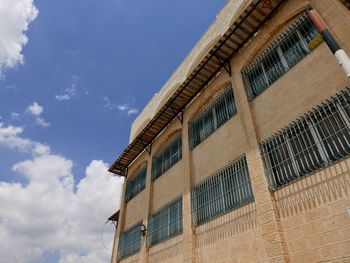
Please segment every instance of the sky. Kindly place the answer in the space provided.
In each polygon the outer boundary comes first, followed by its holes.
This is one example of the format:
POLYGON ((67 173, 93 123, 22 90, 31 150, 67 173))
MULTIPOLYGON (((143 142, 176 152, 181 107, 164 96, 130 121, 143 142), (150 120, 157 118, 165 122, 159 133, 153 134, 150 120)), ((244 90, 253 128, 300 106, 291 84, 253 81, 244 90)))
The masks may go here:
POLYGON ((106 172, 109 166, 127 146, 132 122, 151 98, 163 85, 214 20, 226 0, 180 0, 174 1, 150 0, 0 0, 0 263, 96 263, 109 262, 114 232, 111 223, 104 226, 106 219, 118 209, 123 179, 106 172))

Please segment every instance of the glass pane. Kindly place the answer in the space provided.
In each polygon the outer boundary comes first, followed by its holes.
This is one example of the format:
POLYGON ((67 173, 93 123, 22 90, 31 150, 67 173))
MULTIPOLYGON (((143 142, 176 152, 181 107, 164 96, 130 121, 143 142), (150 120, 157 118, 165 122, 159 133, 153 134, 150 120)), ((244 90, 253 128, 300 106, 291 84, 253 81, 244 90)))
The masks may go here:
POLYGON ((341 114, 341 108, 337 108, 336 104, 328 104, 328 107, 319 108, 317 112, 316 119, 316 125, 329 157, 333 161, 338 160, 346 156, 350 153, 350 137, 349 128, 346 124, 346 115, 343 111, 343 117, 341 114))
POLYGON ((269 83, 270 84, 271 84, 281 76, 285 71, 285 70, 282 63, 280 58, 276 50, 274 50, 269 53, 269 54, 265 56, 262 62, 264 67, 266 76, 269 83))
POLYGON ((251 94, 252 92, 253 97, 257 96, 258 95, 264 91, 268 86, 268 84, 262 68, 260 64, 259 64, 247 74, 247 78, 249 83, 251 94))
POLYGON ((303 58, 308 54, 308 50, 306 50, 301 40, 296 32, 295 32, 285 40, 280 46, 284 57, 286 60, 290 69, 292 67, 296 64, 303 58))

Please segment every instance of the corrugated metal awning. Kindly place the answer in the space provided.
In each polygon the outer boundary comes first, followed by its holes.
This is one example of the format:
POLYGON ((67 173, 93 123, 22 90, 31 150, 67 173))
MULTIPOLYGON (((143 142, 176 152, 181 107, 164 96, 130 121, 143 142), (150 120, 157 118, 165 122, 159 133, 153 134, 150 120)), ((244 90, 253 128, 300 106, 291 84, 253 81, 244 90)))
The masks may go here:
POLYGON ((127 147, 109 169, 110 172, 123 176, 127 176, 126 171, 130 164, 146 149, 150 146, 155 139, 167 126, 172 120, 180 115, 186 107, 194 98, 220 71, 223 68, 230 73, 229 61, 247 42, 274 13, 285 0, 252 0, 250 4, 233 23, 226 32, 181 85, 162 107, 147 125, 127 147))

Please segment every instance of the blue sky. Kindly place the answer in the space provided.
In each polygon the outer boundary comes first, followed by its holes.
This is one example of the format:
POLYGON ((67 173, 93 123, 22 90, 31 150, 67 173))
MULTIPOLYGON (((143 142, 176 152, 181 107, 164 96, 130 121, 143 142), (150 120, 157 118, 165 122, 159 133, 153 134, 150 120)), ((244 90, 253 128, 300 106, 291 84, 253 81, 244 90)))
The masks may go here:
MULTIPOLYGON (((9 226, 9 221, 20 224, 20 206, 26 207, 25 200, 30 200, 29 204, 36 203, 34 188, 41 185, 56 187, 57 193, 68 191, 71 199, 68 203, 74 204, 69 213, 64 210, 64 202, 58 203, 67 218, 62 224, 70 221, 70 215, 78 225, 84 212, 79 212, 80 207, 98 205, 109 201, 97 215, 92 215, 97 225, 90 225, 88 242, 94 243, 94 234, 98 235, 106 215, 116 209, 119 198, 117 188, 122 182, 104 171, 127 146, 131 123, 150 99, 163 85, 213 21, 225 1, 195 0, 162 1, 158 0, 34 0, 0 0, 4 5, 0 5, 0 16, 6 14, 0 22, 0 38, 9 38, 9 44, 0 42, 0 117, 0 229, 9 240, 20 235, 9 226), (3 199, 22 194, 23 200, 12 201, 3 199), (87 203, 89 190, 94 191, 94 199, 87 203), (37 153, 37 146, 50 148, 37 153), (30 8, 36 12, 28 14, 30 8), (23 41, 23 37, 27 37, 29 42, 23 41), (104 186, 109 187, 107 192, 104 186), (101 193, 105 194, 102 200, 101 193)), ((90 244, 71 250, 65 246, 70 243, 66 240, 40 248, 37 253, 30 253, 17 259, 8 249, 5 262, 61 262, 103 262, 109 257, 110 251, 91 251, 95 248, 90 244)), ((52 206, 27 212, 21 216, 37 218, 36 212, 45 214, 45 218, 50 220, 52 206)), ((29 232, 26 237, 38 240, 36 246, 40 247, 40 227, 34 231, 31 226, 22 225, 29 232)), ((77 228, 74 238, 86 237, 82 230, 77 228)), ((42 241, 53 235, 58 236, 52 228, 42 241)), ((53 191, 41 194, 43 199, 53 191)), ((24 237, 22 247, 28 245, 24 237)), ((57 228, 61 219, 57 219, 57 228)), ((110 234, 106 239, 111 240, 110 234)))

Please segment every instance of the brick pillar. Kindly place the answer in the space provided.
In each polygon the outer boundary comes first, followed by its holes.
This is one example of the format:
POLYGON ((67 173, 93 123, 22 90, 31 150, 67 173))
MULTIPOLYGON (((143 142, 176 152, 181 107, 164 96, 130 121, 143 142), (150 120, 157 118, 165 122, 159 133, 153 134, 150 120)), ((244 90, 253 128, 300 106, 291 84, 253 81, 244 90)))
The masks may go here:
POLYGON ((267 260, 269 262, 277 262, 275 263, 289 262, 289 258, 285 243, 283 236, 282 229, 273 194, 269 191, 268 184, 265 174, 264 168, 260 153, 256 129, 254 124, 254 120, 246 94, 242 80, 242 75, 238 72, 234 72, 231 81, 234 92, 236 104, 237 104, 238 114, 245 131, 249 145, 246 153, 247 161, 253 189, 258 217, 261 229, 267 260))
POLYGON ((182 158, 184 163, 183 167, 184 167, 183 173, 184 177, 183 198, 183 262, 190 263, 196 263, 195 233, 192 227, 191 202, 191 190, 193 183, 192 155, 192 151, 190 151, 188 135, 188 121, 184 118, 182 130, 182 158))
MULTIPOLYGON (((146 203, 143 216, 143 223, 146 227, 147 229, 148 225, 148 219, 151 214, 152 196, 153 187, 152 174, 152 161, 153 157, 154 156, 150 155, 147 165, 146 185, 145 188, 146 193, 145 200, 146 198, 146 203)), ((149 249, 147 246, 147 233, 145 236, 141 236, 141 245, 140 258, 139 262, 142 263, 148 263, 149 253, 149 249)))
POLYGON ((122 231, 124 227, 125 219, 125 215, 126 203, 124 202, 125 194, 126 182, 125 180, 122 186, 122 192, 120 204, 120 210, 118 224, 116 231, 115 229, 115 234, 112 251, 111 262, 112 263, 116 263, 117 261, 118 250, 119 242, 119 238, 122 231))

